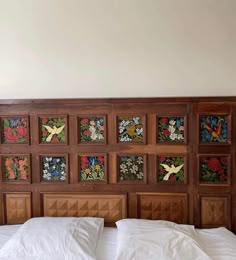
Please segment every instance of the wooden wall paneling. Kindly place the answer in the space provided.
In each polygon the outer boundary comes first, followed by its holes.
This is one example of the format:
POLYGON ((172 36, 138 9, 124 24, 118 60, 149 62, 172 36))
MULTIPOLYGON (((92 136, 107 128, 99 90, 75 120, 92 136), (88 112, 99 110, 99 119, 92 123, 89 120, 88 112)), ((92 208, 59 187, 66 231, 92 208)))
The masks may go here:
POLYGON ((232 196, 232 222, 233 224, 232 231, 233 229, 236 234, 236 129, 236 105, 232 106, 232 133, 231 131, 232 139, 231 153, 232 155, 232 174, 231 178, 232 196))
MULTIPOLYGON (((128 203, 128 217, 140 217, 140 201, 147 203, 152 201, 151 197, 141 197, 137 194, 153 195, 154 194, 161 194, 152 198, 154 202, 164 196, 166 206, 174 197, 165 197, 167 194, 182 195, 186 196, 187 200, 186 214, 176 217, 181 220, 199 227, 202 221, 206 221, 205 214, 201 215, 200 205, 209 204, 207 198, 219 198, 231 211, 226 210, 223 214, 231 214, 227 217, 232 221, 230 226, 228 220, 223 224, 231 228, 231 230, 236 230, 236 140, 236 97, 211 97, 192 98, 138 98, 116 99, 66 99, 34 100, 0 100, 0 118, 9 116, 18 117, 23 115, 29 118, 29 143, 23 144, 0 144, 0 156, 16 154, 31 154, 31 184, 1 182, 1 189, 3 193, 32 193, 32 216, 38 216, 43 215, 40 194, 50 192, 57 194, 75 192, 82 192, 94 194, 101 192, 127 193, 128 203), (198 156, 205 155, 219 155, 231 157, 231 178, 230 183, 220 185, 212 183, 205 184, 199 182, 198 156), (230 121, 228 131, 231 142, 223 144, 199 143, 199 116, 208 114, 219 115, 228 115, 230 121), (146 165, 147 167, 145 183, 117 183, 117 156, 122 154, 132 155, 143 154, 147 157, 146 165), (169 155, 175 156, 182 155, 187 159, 187 178, 185 184, 171 183, 164 185, 157 181, 158 161, 156 156, 169 155), (107 183, 79 182, 79 172, 78 155, 89 154, 102 154, 107 155, 107 183), (69 183, 60 184, 52 182, 46 184, 41 182, 40 155, 63 154, 68 155, 68 169, 69 183), (58 145, 54 144, 41 144, 38 118, 43 115, 50 116, 65 115, 67 120, 67 143, 58 145), (131 115, 145 115, 145 142, 140 144, 132 142, 121 143, 117 141, 117 115, 131 115), (78 142, 79 133, 78 118, 83 115, 92 116, 101 115, 106 118, 106 143, 102 144, 96 143, 84 143, 78 142), (163 116, 169 117, 180 116, 185 116, 187 130, 184 143, 157 142, 158 126, 157 118, 163 116), (200 197, 203 198, 203 204, 199 203, 200 197)), ((165 206, 162 214, 154 211, 153 216, 159 216, 174 219, 175 214, 170 216, 165 206)), ((221 226, 223 223, 212 220, 207 225, 221 226)), ((181 204, 185 205, 185 200, 182 196, 181 204)), ((203 212, 206 212, 207 206, 203 206, 203 212)), ((6 211, 4 203, 2 212, 6 211)), ((4 130, 0 129, 1 136, 4 130)), ((141 214, 151 214, 147 212, 141 214)), ((3 171, 0 176, 3 177, 3 171)))
POLYGON ((175 222, 181 224, 188 223, 188 198, 187 194, 173 193, 137 193, 137 210, 138 214, 137 214, 139 218, 157 220, 166 220, 175 222))
POLYGON ((104 218, 105 224, 113 224, 120 219, 127 217, 127 198, 126 194, 100 194, 96 193, 90 194, 69 193, 65 194, 61 193, 42 193, 43 207, 44 216, 65 217, 69 216, 78 217, 90 216, 93 217, 100 217, 104 218))
POLYGON ((201 215, 200 226, 202 228, 210 228, 222 226, 226 227, 230 229, 231 227, 231 197, 230 195, 226 195, 220 196, 217 194, 201 194, 199 195, 200 205, 200 217, 201 215))
POLYGON ((23 223, 30 218, 31 218, 32 214, 31 209, 31 193, 29 192, 16 192, 12 193, 4 193, 4 208, 5 216, 4 223, 7 224, 16 224, 23 223))

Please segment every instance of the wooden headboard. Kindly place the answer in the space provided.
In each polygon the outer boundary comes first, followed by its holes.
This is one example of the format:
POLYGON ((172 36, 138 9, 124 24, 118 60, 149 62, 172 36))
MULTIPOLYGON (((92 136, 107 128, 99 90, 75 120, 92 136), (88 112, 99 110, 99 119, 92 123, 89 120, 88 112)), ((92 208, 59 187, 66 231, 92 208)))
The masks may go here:
POLYGON ((123 218, 165 219, 179 223, 190 223, 203 228, 224 226, 235 232, 236 228, 236 97, 203 97, 201 98, 149 98, 105 99, 69 99, 31 100, 0 100, 0 183, 1 201, 0 224, 9 224, 22 223, 31 217, 46 216, 103 216, 107 225, 111 225, 116 221, 123 218))

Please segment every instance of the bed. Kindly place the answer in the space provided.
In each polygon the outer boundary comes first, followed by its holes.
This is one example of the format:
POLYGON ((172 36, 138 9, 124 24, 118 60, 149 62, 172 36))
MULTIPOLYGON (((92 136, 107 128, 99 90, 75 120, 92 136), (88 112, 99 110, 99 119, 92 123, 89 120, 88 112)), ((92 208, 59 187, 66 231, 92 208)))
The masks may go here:
MULTIPOLYGON (((174 251, 172 242, 172 247, 167 248, 171 252, 169 256, 157 255, 157 248, 153 249, 153 242, 157 242, 153 234, 155 234, 154 230, 156 228, 158 232, 163 232, 163 227, 175 226, 175 224, 171 222, 161 221, 149 221, 137 219, 125 219, 117 222, 117 227, 104 227, 95 250, 95 258, 98 260, 111 260, 115 259, 120 260, 132 260, 145 259, 158 259, 194 259, 231 260, 236 259, 236 236, 225 228, 201 229, 195 229, 190 225, 177 225, 179 233, 180 232, 186 236, 188 245, 193 238, 200 247, 194 254, 196 253, 195 258, 193 256, 193 250, 189 256, 189 248, 188 248, 180 254, 180 248, 184 245, 178 242, 175 246, 178 245, 177 256, 174 251), (135 246, 131 246, 129 245, 135 241, 135 246), (128 234, 132 233, 132 239, 128 234), (185 254, 185 258, 183 258, 183 254, 185 254), (121 231, 122 228, 126 230, 121 231), (142 235, 140 238, 140 231, 142 235)), ((6 225, 0 227, 0 260, 1 258, 1 249, 6 242, 17 232, 22 225, 6 225)), ((8 260, 15 259, 8 256, 8 260)), ((167 242, 161 237, 162 242, 167 242)), ((171 238, 166 240, 171 242, 171 238)), ((21 259, 18 255, 16 259, 21 259)), ((43 259, 53 259, 44 257, 43 259)), ((74 259, 65 257, 64 259, 74 259)), ((81 260, 85 258, 77 258, 81 260)), ((23 259, 27 259, 25 256, 23 259)))

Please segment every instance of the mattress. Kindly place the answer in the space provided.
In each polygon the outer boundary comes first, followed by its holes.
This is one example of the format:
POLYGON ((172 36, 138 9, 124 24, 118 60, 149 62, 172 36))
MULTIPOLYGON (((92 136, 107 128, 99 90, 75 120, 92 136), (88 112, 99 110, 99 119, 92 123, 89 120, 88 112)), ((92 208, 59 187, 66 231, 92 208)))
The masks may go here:
MULTIPOLYGON (((236 236, 225 228, 214 228, 212 229, 206 229, 196 230, 198 235, 199 242, 204 251, 209 255, 211 259, 216 260, 236 260, 236 236)), ((98 260, 111 260, 115 259, 117 240, 118 230, 114 227, 105 227, 103 231, 102 236, 98 243, 96 251, 96 255, 98 260)), ((0 249, 8 239, 19 229, 20 225, 6 225, 4 226, 0 226, 0 249)))

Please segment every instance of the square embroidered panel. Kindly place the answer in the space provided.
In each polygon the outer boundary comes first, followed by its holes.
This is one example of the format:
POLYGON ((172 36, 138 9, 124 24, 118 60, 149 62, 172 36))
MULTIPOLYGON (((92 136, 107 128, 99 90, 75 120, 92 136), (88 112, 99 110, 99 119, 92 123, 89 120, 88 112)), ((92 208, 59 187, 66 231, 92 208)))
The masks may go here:
POLYGON ((215 143, 225 143, 229 141, 228 134, 228 116, 222 115, 206 115, 200 117, 200 142, 203 143, 208 143, 206 142, 215 143))
POLYGON ((96 156, 92 155, 82 155, 84 156, 79 156, 79 164, 80 174, 79 172, 80 181, 105 181, 106 177, 106 164, 105 166, 106 161, 106 157, 103 155, 96 156))
POLYGON ((158 117, 158 132, 157 141, 160 142, 172 142, 183 143, 185 139, 185 122, 184 117, 158 117))
POLYGON ((117 117, 118 125, 118 142, 124 142, 143 143, 145 142, 144 135, 144 116, 140 116, 142 115, 138 116, 119 116, 117 117))
POLYGON ((64 117, 50 117, 44 116, 46 117, 41 117, 39 121, 40 121, 40 141, 41 143, 54 144, 66 143, 66 118, 64 117))
POLYGON ((27 155, 5 155, 7 156, 2 156, 2 165, 3 177, 3 181, 10 182, 16 182, 20 181, 21 182, 27 182, 29 181, 30 169, 29 156, 27 155))
POLYGON ((207 182, 214 183, 227 183, 229 180, 228 172, 229 164, 229 157, 223 156, 217 156, 203 155, 205 156, 200 156, 200 182, 205 183, 209 183, 207 182))
POLYGON ((184 183, 185 179, 185 174, 184 169, 185 171, 184 162, 184 157, 176 156, 178 157, 170 156, 161 156, 159 159, 159 160, 158 181, 162 181, 161 182, 165 181, 174 182, 184 183))
POLYGON ((106 131, 105 117, 104 116, 90 117, 81 116, 80 118, 79 116, 79 141, 82 143, 105 143, 106 141, 105 135, 106 131))
POLYGON ((1 129, 2 133, 1 138, 1 142, 5 144, 27 144, 28 142, 28 117, 5 117, 1 118, 1 129))
POLYGON ((41 156, 41 177, 42 181, 58 181, 65 182, 67 179, 67 166, 66 157, 64 156, 53 156, 47 155, 49 156, 41 156))
POLYGON ((144 156, 138 156, 134 155, 132 156, 128 156, 124 155, 126 156, 119 156, 118 159, 118 180, 121 181, 142 181, 144 180, 145 168, 144 162, 145 164, 144 156))

